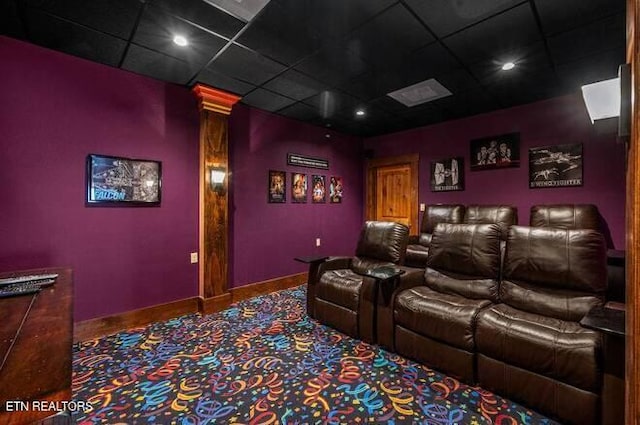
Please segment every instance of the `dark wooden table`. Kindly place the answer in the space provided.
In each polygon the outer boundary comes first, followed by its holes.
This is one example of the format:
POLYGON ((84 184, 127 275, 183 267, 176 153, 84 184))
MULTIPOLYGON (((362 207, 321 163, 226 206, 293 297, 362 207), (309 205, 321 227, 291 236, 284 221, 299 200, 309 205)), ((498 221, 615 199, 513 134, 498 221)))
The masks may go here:
POLYGON ((616 425, 624 423, 624 410, 625 392, 624 388, 625 360, 625 310, 620 308, 595 307, 580 322, 581 326, 602 332, 604 336, 604 365, 603 384, 602 425, 616 425))
POLYGON ((307 313, 311 318, 315 318, 315 287, 313 284, 317 281, 320 265, 331 257, 324 255, 316 255, 314 256, 305 256, 295 257, 293 260, 304 263, 309 264, 308 280, 307 285, 307 297, 306 301, 307 313))
POLYGON ((375 343, 378 341, 377 329, 378 315, 377 301, 380 294, 387 303, 396 286, 397 280, 401 275, 405 273, 405 270, 389 266, 383 266, 374 269, 370 269, 361 274, 364 276, 372 278, 375 280, 375 284, 373 298, 375 307, 373 311, 374 333, 373 338, 375 343))
MULTIPOLYGON (((39 293, 0 299, 0 381, 0 423, 10 425, 38 423, 56 412, 50 411, 7 411, 7 401, 69 401, 72 397, 71 385, 72 365, 73 309, 73 292, 72 273, 70 269, 51 268, 8 273, 0 273, 0 278, 14 276, 49 273, 55 273, 59 275, 55 283, 47 288, 43 288, 39 293)), ((45 420, 49 423, 62 423, 59 418, 45 420)))

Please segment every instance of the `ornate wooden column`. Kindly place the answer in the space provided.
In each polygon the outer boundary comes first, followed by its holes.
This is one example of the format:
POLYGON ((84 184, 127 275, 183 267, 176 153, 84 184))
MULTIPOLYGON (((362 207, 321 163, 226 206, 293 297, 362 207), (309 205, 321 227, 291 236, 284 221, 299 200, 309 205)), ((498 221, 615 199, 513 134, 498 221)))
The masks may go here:
POLYGON ((229 173, 228 150, 228 117, 232 107, 240 98, 234 95, 199 84, 192 88, 199 100, 200 118, 200 158, 199 245, 200 258, 199 265, 199 294, 201 301, 200 310, 205 314, 226 308, 231 303, 231 296, 228 290, 228 187, 229 173), (223 183, 214 187, 211 177, 211 170, 224 171, 226 175, 223 183))

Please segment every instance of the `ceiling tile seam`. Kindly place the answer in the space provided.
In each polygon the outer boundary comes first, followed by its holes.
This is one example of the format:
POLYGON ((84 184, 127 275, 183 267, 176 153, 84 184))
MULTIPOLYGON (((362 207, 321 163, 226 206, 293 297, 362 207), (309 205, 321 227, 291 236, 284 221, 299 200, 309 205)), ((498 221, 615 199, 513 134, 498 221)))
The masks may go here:
POLYGON ((128 40, 126 40, 126 45, 121 57, 118 63, 117 67, 121 69, 127 56, 134 37, 142 18, 142 16, 147 7, 147 3, 142 3, 137 15, 134 25, 129 36, 128 40))
POLYGON ((558 78, 556 67, 551 54, 551 51, 548 40, 544 33, 541 19, 536 5, 533 0, 529 0, 529 4, 534 17, 539 34, 542 40, 545 52, 546 57, 548 62, 551 67, 553 74, 556 79, 558 78))
POLYGON ((250 28, 252 23, 256 21, 264 12, 268 6, 268 2, 267 5, 264 7, 248 22, 214 55, 209 61, 205 62, 198 72, 197 72, 187 81, 186 86, 193 86, 196 82, 197 76, 210 65, 228 49, 232 45, 242 46, 240 44, 235 42, 244 32, 250 28))
POLYGON ((170 12, 163 8, 159 7, 168 15, 175 19, 194 27, 207 33, 227 41, 227 42, 231 40, 229 37, 215 32, 206 27, 196 23, 188 19, 181 17, 170 12))
POLYGON ((582 23, 576 24, 570 27, 563 27, 561 30, 547 34, 546 36, 551 38, 563 34, 591 25, 597 22, 606 20, 611 18, 617 15, 623 15, 625 18, 625 11, 626 10, 622 9, 611 11, 607 11, 607 13, 599 15, 589 20, 582 23))

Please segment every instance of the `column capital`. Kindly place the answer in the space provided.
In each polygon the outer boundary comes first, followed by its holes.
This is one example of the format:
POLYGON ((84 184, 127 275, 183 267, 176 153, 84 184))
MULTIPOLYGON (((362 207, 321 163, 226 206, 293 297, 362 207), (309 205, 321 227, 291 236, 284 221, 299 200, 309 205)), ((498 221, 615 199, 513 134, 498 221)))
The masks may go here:
POLYGON ((225 115, 229 115, 233 105, 239 101, 241 97, 216 89, 215 89, 199 83, 194 86, 192 90, 197 96, 199 103, 199 110, 208 110, 220 113, 225 115))

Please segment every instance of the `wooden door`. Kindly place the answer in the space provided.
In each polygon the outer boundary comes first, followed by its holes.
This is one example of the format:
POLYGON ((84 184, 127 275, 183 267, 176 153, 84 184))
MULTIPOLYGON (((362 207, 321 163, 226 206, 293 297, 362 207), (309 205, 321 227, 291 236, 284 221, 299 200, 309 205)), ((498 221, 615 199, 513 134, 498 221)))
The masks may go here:
POLYGON ((373 159, 368 162, 367 181, 367 220, 393 221, 407 225, 410 229, 410 233, 414 234, 418 232, 418 167, 419 159, 418 155, 405 155, 407 156, 373 159))

